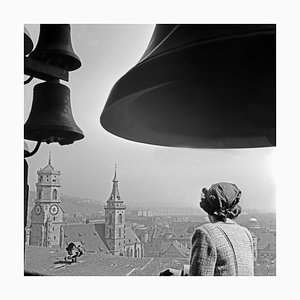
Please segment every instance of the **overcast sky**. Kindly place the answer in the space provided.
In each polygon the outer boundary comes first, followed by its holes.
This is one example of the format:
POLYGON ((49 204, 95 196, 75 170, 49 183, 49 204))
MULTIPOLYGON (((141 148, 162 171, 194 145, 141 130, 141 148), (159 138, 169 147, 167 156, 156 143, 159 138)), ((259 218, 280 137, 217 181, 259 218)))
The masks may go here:
MULTIPOLYGON (((155 25, 72 25, 72 38, 73 48, 82 61, 82 68, 70 73, 69 83, 60 82, 70 87, 73 116, 77 124, 84 132, 85 138, 65 147, 57 144, 43 144, 37 154, 27 160, 29 164, 29 180, 30 190, 34 190, 37 178, 36 171, 47 164, 49 150, 52 154, 52 165, 62 172, 62 194, 91 198, 102 202, 107 200, 111 191, 115 163, 117 162, 120 193, 126 203, 130 204, 193 207, 198 207, 201 189, 219 181, 235 182, 242 191, 241 203, 243 207, 275 211, 275 185, 273 165, 275 148, 232 150, 209 150, 173 148, 147 145, 125 140, 108 133, 101 127, 99 119, 109 93, 115 82, 139 61, 150 39, 155 25)), ((31 108, 33 87, 40 81, 35 79, 24 87, 24 121, 27 120, 31 108)), ((38 38, 39 25, 26 25, 35 46, 38 38)), ((36 143, 27 141, 32 150, 36 143)))

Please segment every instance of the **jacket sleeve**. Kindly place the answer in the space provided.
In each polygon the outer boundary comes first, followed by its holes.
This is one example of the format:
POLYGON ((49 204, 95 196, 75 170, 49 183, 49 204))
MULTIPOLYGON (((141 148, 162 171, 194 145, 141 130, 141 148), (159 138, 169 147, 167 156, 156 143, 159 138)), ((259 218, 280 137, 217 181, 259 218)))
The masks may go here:
POLYGON ((189 276, 214 276, 215 264, 216 264, 217 256, 216 248, 209 234, 205 228, 199 227, 195 232, 192 238, 192 246, 190 263, 190 267, 189 276))

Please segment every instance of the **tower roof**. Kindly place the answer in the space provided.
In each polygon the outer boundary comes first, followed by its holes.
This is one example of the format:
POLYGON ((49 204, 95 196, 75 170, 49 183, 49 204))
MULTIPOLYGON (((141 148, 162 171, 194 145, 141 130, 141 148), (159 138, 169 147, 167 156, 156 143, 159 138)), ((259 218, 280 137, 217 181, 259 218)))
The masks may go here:
POLYGON ((114 177, 112 181, 113 183, 112 191, 110 196, 108 200, 106 201, 121 201, 121 198, 118 186, 117 171, 117 166, 115 163, 115 170, 114 177))
POLYGON ((55 170, 51 163, 51 152, 49 152, 49 156, 48 163, 45 167, 39 170, 38 173, 51 173, 60 174, 60 171, 55 170))

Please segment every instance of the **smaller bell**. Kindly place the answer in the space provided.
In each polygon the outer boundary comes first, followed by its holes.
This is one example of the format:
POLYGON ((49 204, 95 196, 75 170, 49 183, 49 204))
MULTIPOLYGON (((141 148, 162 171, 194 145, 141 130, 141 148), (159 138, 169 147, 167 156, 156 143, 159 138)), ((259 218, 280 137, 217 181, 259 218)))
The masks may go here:
POLYGON ((26 55, 30 53, 32 51, 33 47, 33 43, 31 39, 29 31, 24 27, 24 55, 26 55))
POLYGON ((81 67, 81 63, 79 57, 75 53, 72 46, 71 39, 71 28, 70 24, 40 24, 40 32, 38 42, 36 47, 30 55, 30 57, 36 60, 56 66, 68 71, 72 71, 77 69, 81 67))
POLYGON ((84 137, 82 130, 78 127, 74 120, 72 113, 70 99, 70 89, 66 86, 62 84, 54 82, 46 82, 35 85, 34 90, 32 108, 29 117, 24 126, 25 133, 24 135, 25 139, 44 142, 48 143, 57 142, 62 145, 71 144, 77 140, 83 139, 84 137))

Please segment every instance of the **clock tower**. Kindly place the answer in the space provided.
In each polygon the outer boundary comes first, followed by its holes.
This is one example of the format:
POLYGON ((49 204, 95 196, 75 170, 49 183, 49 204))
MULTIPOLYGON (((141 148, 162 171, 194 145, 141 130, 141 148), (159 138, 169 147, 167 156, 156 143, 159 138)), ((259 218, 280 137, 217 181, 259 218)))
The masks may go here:
POLYGON ((61 175, 60 171, 54 169, 51 163, 51 153, 49 153, 49 158, 48 165, 37 171, 38 179, 36 186, 36 193, 35 204, 31 213, 31 224, 29 245, 33 245, 47 247, 60 247, 61 232, 60 228, 63 222, 63 211, 60 205, 60 190, 61 186, 60 175, 61 175))
POLYGON ((115 172, 114 177, 112 181, 113 185, 111 194, 104 207, 105 211, 105 238, 109 248, 110 252, 114 255, 125 255, 125 211, 126 207, 123 200, 122 200, 119 192, 117 175, 116 164, 115 166, 115 172))

